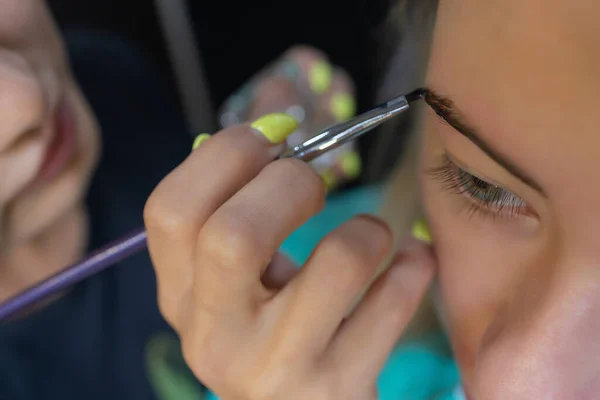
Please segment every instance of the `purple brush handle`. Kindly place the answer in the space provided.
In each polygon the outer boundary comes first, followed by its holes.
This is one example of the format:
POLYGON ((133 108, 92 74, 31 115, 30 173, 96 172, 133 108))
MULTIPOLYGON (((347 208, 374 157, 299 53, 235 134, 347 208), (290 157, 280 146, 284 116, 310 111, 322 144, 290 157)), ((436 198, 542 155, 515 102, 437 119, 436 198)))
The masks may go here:
MULTIPOLYGON (((28 289, 0 305, 0 321, 5 319, 43 299, 59 292, 99 272, 145 248, 147 236, 143 229, 98 251, 82 261, 28 289)), ((332 150, 349 141, 355 139, 396 115, 409 109, 409 104, 424 97, 424 89, 419 89, 406 96, 400 96, 385 103, 351 120, 327 129, 316 136, 300 145, 295 147, 281 157, 287 158, 292 157, 305 161, 309 161, 328 151, 332 150)))
POLYGON ((0 321, 7 319, 15 314, 40 301, 64 290, 140 251, 146 247, 147 243, 147 236, 145 230, 141 229, 96 251, 86 258, 79 262, 70 266, 64 270, 28 289, 8 300, 0 305, 0 321))

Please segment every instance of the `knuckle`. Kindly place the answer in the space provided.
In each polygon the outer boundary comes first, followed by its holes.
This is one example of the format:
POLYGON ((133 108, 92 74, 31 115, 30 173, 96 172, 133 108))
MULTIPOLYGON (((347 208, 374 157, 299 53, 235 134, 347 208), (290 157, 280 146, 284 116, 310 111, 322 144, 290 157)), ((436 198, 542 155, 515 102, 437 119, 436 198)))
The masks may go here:
POLYGON ((143 213, 143 218, 146 225, 155 225, 155 221, 160 220, 160 215, 162 212, 162 200, 159 193, 160 187, 160 183, 159 185, 150 196, 146 202, 144 206, 143 213))
POLYGON ((388 290, 382 297, 388 297, 382 299, 376 304, 382 317, 379 323, 383 326, 387 327, 396 331, 400 330, 404 330, 412 315, 419 303, 418 299, 412 296, 407 296, 402 292, 406 285, 395 286, 394 291, 388 290))
POLYGON ((183 311, 185 300, 189 293, 185 292, 182 294, 181 290, 175 290, 167 285, 163 284, 160 279, 157 279, 157 304, 160 313, 171 327, 176 330, 180 330, 182 326, 180 317, 183 311))
POLYGON ((280 176, 281 180, 290 186, 284 189, 289 189, 301 196, 304 203, 309 203, 316 209, 321 209, 325 202, 326 190, 322 180, 310 165, 300 160, 291 159, 282 159, 268 165, 267 168, 280 176))
POLYGON ((230 135, 223 139, 227 140, 226 146, 227 148, 227 158, 235 170, 245 168, 255 163, 256 156, 251 149, 246 146, 242 146, 237 139, 239 136, 248 134, 245 127, 240 126, 235 129, 234 135, 230 135))
POLYGON ((195 335, 188 332, 181 335, 181 347, 184 360, 190 369, 199 379, 203 379, 208 383, 211 379, 210 373, 216 369, 218 370, 219 366, 212 357, 207 354, 199 343, 201 343, 195 335), (203 356, 199 357, 201 353, 203 356))
POLYGON ((162 289, 160 284, 158 284, 158 288, 157 303, 160 314, 162 315, 170 326, 174 327, 174 321, 175 311, 172 302, 168 298, 166 291, 162 289))
MULTIPOLYGON (((256 164, 257 159, 256 152, 257 147, 253 146, 251 141, 245 140, 249 135, 249 127, 244 125, 236 125, 225 129, 214 135, 215 139, 218 138, 218 147, 214 154, 207 157, 217 157, 222 160, 226 158, 227 164, 227 170, 232 171, 239 171, 247 169, 256 164), (218 153, 218 156, 213 155, 218 153)), ((189 157, 205 157, 206 155, 201 152, 193 152, 189 157)))
POLYGON ((252 262, 259 256, 261 247, 260 236, 256 234, 257 230, 249 219, 245 216, 243 212, 232 211, 224 212, 219 216, 209 221, 201 232, 198 240, 198 248, 199 254, 203 260, 207 261, 209 265, 217 268, 224 272, 230 271, 232 272, 241 264, 252 262))
POLYGON ((393 240, 393 235, 391 230, 388 225, 376 217, 369 215, 359 215, 351 220, 346 224, 345 228, 352 238, 370 254, 379 259, 387 255, 392 248, 393 240))
POLYGON ((189 221, 173 201, 167 197, 162 195, 162 188, 159 186, 146 202, 143 213, 144 222, 147 228, 150 232, 168 236, 177 234, 188 228, 189 221))
POLYGON ((320 246, 322 250, 338 261, 347 275, 361 282, 372 277, 373 272, 379 265, 391 247, 392 239, 391 231, 381 224, 369 222, 365 223, 361 220, 364 218, 357 218, 350 221, 327 236, 323 240, 320 246))
POLYGON ((423 301, 426 293, 426 286, 418 284, 419 279, 407 279, 406 276, 395 269, 400 267, 395 266, 381 277, 383 279, 370 289, 378 291, 375 307, 380 310, 378 314, 383 316, 380 319, 380 324, 387 326, 396 331, 405 329, 407 325, 423 301))
POLYGON ((265 358, 253 352, 248 352, 242 348, 231 349, 223 339, 223 331, 214 323, 197 320, 193 328, 185 331, 181 336, 181 342, 183 358, 196 377, 204 383, 216 388, 223 388, 233 398, 242 398, 248 400, 278 400, 285 397, 286 390, 290 385, 290 377, 294 377, 290 367, 271 362, 264 362, 265 358), (232 364, 228 356, 234 354, 236 362, 232 364))
POLYGON ((230 376, 228 371, 226 359, 223 353, 218 350, 223 347, 219 339, 219 335, 213 322, 203 319, 203 326, 199 328, 198 323, 192 318, 188 325, 182 329, 180 334, 182 355, 186 363, 195 376, 206 383, 214 385, 227 381, 230 376))
POLYGON ((415 311, 421 303, 426 292, 428 282, 419 282, 415 279, 409 281, 405 278, 398 278, 396 275, 391 278, 393 281, 389 286, 388 295, 391 300, 390 304, 390 308, 394 308, 393 312, 388 314, 391 318, 395 315, 404 320, 396 322, 402 323, 402 321, 406 322, 406 318, 410 317, 415 311))
POLYGON ((373 257, 370 253, 369 246, 365 242, 366 240, 355 237, 347 232, 341 231, 332 233, 323 240, 320 246, 323 252, 327 254, 328 258, 335 259, 346 277, 361 282, 365 280, 371 274, 371 270, 376 266, 371 265, 373 257))

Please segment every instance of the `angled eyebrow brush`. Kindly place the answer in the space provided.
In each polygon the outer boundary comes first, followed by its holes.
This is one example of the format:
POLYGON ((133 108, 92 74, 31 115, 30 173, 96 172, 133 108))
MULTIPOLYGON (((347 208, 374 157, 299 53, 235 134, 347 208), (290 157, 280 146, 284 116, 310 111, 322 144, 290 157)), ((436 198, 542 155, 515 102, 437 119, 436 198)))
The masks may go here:
MULTIPOLYGON (((0 321, 5 320, 38 302, 56 294, 106 269, 146 248, 147 244, 146 230, 142 228, 94 252, 82 260, 66 268, 60 272, 12 297, 0 305, 0 321)), ((330 127, 303 143, 292 148, 278 158, 295 158, 308 162, 323 154, 359 137, 392 118, 408 110, 413 102, 423 98, 425 92, 422 88, 409 94, 396 97, 346 122, 330 127)))

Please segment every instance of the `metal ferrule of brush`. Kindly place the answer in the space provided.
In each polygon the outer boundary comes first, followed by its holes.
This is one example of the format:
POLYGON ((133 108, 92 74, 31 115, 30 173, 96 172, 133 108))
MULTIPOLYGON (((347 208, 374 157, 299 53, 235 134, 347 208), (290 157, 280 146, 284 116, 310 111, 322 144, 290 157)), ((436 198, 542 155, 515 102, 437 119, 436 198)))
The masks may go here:
POLYGON ((305 161, 311 161, 324 153, 336 148, 349 141, 353 140, 366 133, 398 114, 407 110, 410 106, 405 96, 399 96, 344 123, 333 126, 303 143, 292 148, 283 154, 280 158, 296 158, 305 161))

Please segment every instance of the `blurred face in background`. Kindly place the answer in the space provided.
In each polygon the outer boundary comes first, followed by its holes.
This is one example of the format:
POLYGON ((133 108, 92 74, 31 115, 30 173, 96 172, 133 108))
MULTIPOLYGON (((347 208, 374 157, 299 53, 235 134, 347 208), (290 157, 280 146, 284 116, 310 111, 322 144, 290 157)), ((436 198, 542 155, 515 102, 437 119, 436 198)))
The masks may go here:
POLYGON ((91 173, 95 165, 99 148, 98 133, 94 120, 71 75, 62 42, 44 2, 37 0, 0 0, 0 116, 0 224, 0 300, 22 288, 54 272, 79 257, 86 243, 86 220, 82 202, 91 173))

